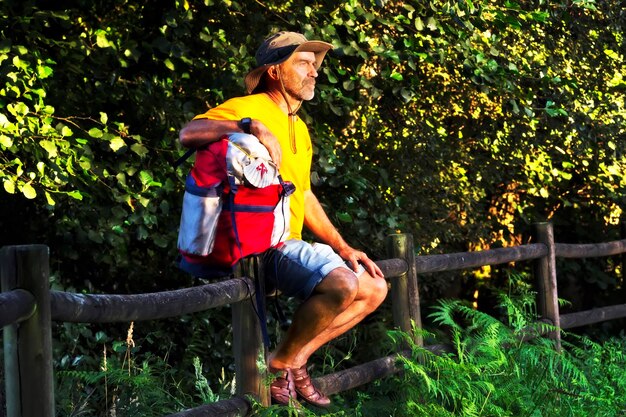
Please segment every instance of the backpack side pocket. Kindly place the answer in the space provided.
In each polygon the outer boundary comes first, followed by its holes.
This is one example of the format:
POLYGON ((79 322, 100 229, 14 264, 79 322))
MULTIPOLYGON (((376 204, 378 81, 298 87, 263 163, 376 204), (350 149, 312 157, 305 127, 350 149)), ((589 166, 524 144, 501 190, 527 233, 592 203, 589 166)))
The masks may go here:
POLYGON ((215 238, 215 234, 219 217, 222 210, 222 185, 218 185, 209 187, 199 186, 196 182, 192 175, 188 175, 186 181, 178 239, 178 250, 184 253, 202 256, 210 254, 213 249, 215 238))

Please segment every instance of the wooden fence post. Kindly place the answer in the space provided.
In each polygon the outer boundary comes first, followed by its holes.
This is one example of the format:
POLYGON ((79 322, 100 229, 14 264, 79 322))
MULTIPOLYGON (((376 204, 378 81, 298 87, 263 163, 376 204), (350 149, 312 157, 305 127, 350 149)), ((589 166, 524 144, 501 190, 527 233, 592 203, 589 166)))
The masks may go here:
POLYGON ((28 291, 35 297, 36 309, 30 317, 19 324, 8 325, 4 327, 4 353, 7 417, 53 417, 55 413, 52 356, 51 318, 49 284, 49 248, 44 245, 4 246, 0 251, 0 279, 3 291, 9 291, 18 288, 28 291))
MULTIPOLYGON (((262 337, 258 313, 262 310, 265 317, 265 304, 258 306, 255 297, 254 287, 250 287, 250 297, 232 305, 233 346, 235 361, 236 394, 241 396, 250 394, 257 398, 262 405, 269 406, 270 402, 269 387, 264 383, 264 379, 257 365, 257 360, 261 358, 266 361, 267 357, 262 337)), ((263 268, 258 266, 259 259, 255 256, 241 261, 237 272, 238 276, 247 275, 254 280, 256 274, 263 274, 263 268)))
MULTIPOLYGON (((389 258, 400 258, 406 260, 408 267, 408 271, 404 274, 393 279, 391 285, 392 308, 394 320, 394 324, 403 331, 411 335, 412 329, 412 323, 414 323, 417 329, 421 329, 422 325, 417 273, 416 270, 413 237, 411 234, 394 234, 387 237, 386 247, 389 258)), ((414 341, 418 346, 423 346, 423 338, 420 333, 414 336, 414 341)))
POLYGON ((557 282, 555 254, 555 246, 553 228, 552 224, 547 222, 543 222, 534 224, 535 235, 538 242, 546 245, 548 249, 548 253, 546 257, 538 258, 536 265, 536 271, 538 279, 538 308, 541 316, 550 320, 557 330, 550 333, 550 337, 555 340, 557 350, 560 350, 560 323, 557 282))

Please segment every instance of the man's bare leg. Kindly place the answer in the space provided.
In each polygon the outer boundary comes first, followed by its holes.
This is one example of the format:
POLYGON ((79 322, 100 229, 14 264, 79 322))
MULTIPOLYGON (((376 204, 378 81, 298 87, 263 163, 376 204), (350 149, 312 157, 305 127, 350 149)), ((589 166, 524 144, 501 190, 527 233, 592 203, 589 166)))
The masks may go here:
POLYGON ((386 297, 388 288, 385 280, 381 278, 373 278, 366 272, 359 277, 359 292, 351 305, 344 311, 337 316, 326 329, 309 341, 300 351, 294 359, 296 364, 304 364, 308 361, 309 357, 323 345, 343 334, 358 324, 367 316, 377 309, 386 297))
POLYGON ((312 353, 324 344, 342 334, 354 326, 379 306, 385 298, 387 291, 387 284, 384 279, 371 277, 366 271, 357 278, 351 271, 344 268, 336 268, 317 286, 313 295, 300 306, 294 315, 292 324, 283 340, 275 351, 270 355, 269 364, 273 369, 298 368, 304 365, 312 353))

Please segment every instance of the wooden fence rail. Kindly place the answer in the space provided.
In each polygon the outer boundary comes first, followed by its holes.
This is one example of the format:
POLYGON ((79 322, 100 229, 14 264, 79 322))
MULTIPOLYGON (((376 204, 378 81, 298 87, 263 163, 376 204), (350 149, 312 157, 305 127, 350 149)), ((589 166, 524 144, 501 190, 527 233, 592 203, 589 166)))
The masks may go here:
MULTIPOLYGON (((251 394, 267 404, 268 396, 255 362, 263 348, 257 316, 249 301, 252 295, 254 277, 243 276, 197 287, 148 294, 116 295, 79 294, 49 290, 48 247, 41 245, 3 247, 0 251, 0 277, 2 288, 0 295, 0 323, 3 327, 6 403, 7 417, 54 417, 54 404, 51 337, 51 321, 96 323, 153 320, 193 313, 227 305, 232 308, 233 340, 237 393, 233 398, 179 412, 169 417, 224 416, 244 416, 249 414, 251 405, 245 395, 251 394)), ((514 247, 472 252, 438 255, 416 256, 411 235, 391 235, 386 242, 389 259, 376 262, 391 282, 390 294, 395 327, 410 333, 413 324, 422 327, 417 274, 475 268, 488 265, 534 260, 538 284, 538 303, 540 315, 546 321, 564 329, 626 317, 626 304, 606 307, 559 316, 556 282, 555 257, 580 258, 626 254, 626 240, 595 244, 574 245, 555 243, 551 226, 548 222, 536 225, 535 243, 514 247)), ((327 394, 339 393, 398 372, 396 358, 406 352, 399 353, 314 379, 327 394)), ((434 352, 446 351, 446 345, 424 347, 434 352)), ((559 343, 559 333, 555 331, 551 336, 559 343)), ((421 336, 415 336, 417 344, 422 344, 421 336)))

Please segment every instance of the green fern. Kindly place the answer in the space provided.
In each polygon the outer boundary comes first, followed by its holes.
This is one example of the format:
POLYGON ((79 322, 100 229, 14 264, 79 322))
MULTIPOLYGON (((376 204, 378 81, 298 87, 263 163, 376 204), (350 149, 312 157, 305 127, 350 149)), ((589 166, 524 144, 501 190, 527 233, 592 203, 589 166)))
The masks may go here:
MULTIPOLYGON (((532 324, 536 322, 536 306, 530 293, 526 292, 514 297, 506 294, 500 295, 500 310, 505 314, 501 320, 476 310, 459 301, 443 300, 435 308, 430 318, 448 331, 454 354, 437 355, 412 343, 412 335, 406 335, 403 341, 411 347, 411 355, 399 359, 405 371, 399 385, 406 397, 405 415, 437 417, 514 416, 530 417, 552 415, 576 417, 584 415, 603 416, 626 416, 626 356, 625 341, 614 341, 601 345, 582 337, 563 334, 562 350, 558 351, 553 340, 539 336, 522 343, 522 336, 527 336, 532 324)), ((536 334, 557 330, 552 326, 543 324, 537 329, 536 334)), ((400 341, 401 331, 390 332, 391 340, 400 341)))

